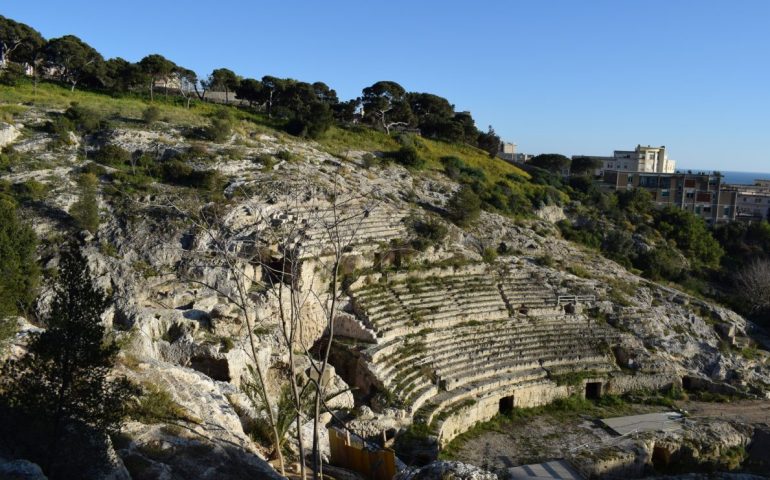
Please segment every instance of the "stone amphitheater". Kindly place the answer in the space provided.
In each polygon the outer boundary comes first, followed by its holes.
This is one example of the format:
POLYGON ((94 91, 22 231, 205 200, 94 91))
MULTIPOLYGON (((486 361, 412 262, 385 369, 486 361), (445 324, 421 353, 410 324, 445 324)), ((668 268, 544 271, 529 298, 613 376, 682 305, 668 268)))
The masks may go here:
POLYGON ((619 335, 610 327, 592 320, 582 312, 594 302, 594 297, 563 291, 526 267, 526 262, 451 268, 428 268, 421 272, 388 275, 376 274, 360 278, 350 287, 352 311, 374 338, 374 344, 361 349, 362 361, 354 383, 365 391, 382 389, 396 397, 413 416, 414 421, 428 425, 432 433, 444 444, 476 423, 516 407, 532 407, 571 393, 572 389, 555 381, 561 374, 587 372, 581 387, 589 397, 618 391, 610 376, 619 371, 610 350, 619 335))
MULTIPOLYGON (((643 279, 595 253, 563 240, 552 222, 564 217, 559 207, 544 207, 537 218, 518 220, 483 211, 472 227, 462 229, 442 219, 441 212, 458 185, 437 172, 418 175, 397 165, 364 169, 363 152, 347 152, 341 160, 311 143, 257 133, 238 138, 243 159, 229 158, 223 145, 210 145, 213 167, 229 177, 228 199, 215 233, 193 228, 178 209, 165 208, 164 199, 182 199, 203 212, 206 203, 175 186, 160 186, 150 194, 138 194, 124 205, 100 203, 108 213, 96 238, 87 237, 84 249, 99 287, 114 293, 115 301, 104 320, 124 344, 119 371, 137 383, 164 386, 170 398, 202 421, 188 424, 195 437, 186 437, 160 424, 129 423, 125 430, 132 443, 115 448, 120 457, 145 461, 159 471, 184 467, 199 473, 235 463, 260 478, 278 477, 264 461, 270 452, 249 435, 249 428, 262 418, 239 390, 251 362, 259 362, 269 373, 266 389, 276 399, 285 383, 288 346, 281 340, 277 294, 294 287, 304 295, 329 281, 322 274, 331 255, 340 254, 344 289, 335 315, 330 392, 341 393, 329 407, 351 430, 370 440, 393 440, 415 426, 439 449, 475 424, 516 408, 542 405, 572 395, 592 397, 638 390, 664 390, 675 384, 765 398, 770 390, 770 371, 762 349, 752 358, 740 355, 754 326, 733 312, 643 279), (255 256, 265 251, 270 261, 289 257, 300 261, 299 278, 290 285, 267 282, 255 256), (243 313, 224 293, 246 287, 246 308, 264 321, 258 327, 256 360, 249 356, 243 313), (429 219, 442 225, 447 235, 425 249, 398 253, 416 237, 413 222, 429 219), (269 172, 252 159, 288 149, 303 162, 280 161, 269 172), (224 455, 198 456, 199 445, 221 448, 239 445, 240 457, 224 455), (235 275, 215 260, 224 252, 231 253, 243 271, 235 275), (485 258, 483 250, 505 245, 497 259, 485 258), (161 443, 177 453, 170 456, 154 447, 161 443), (337 193, 337 204, 330 204, 331 191, 337 193)), ((49 133, 28 129, 16 147, 50 163, 5 176, 10 183, 33 179, 51 185, 45 210, 29 212, 39 236, 59 241, 60 219, 75 199, 69 173, 84 167, 75 146, 48 151, 49 133)), ((156 132, 128 129, 104 141, 132 150, 162 148, 184 151, 190 143, 172 127, 156 132)), ((300 341, 307 350, 328 340, 329 326, 317 301, 301 312, 300 341)), ((47 112, 30 112, 27 124, 41 123, 47 112)), ((309 360, 304 356, 297 371, 308 371, 309 360)), ((14 348, 23 348, 23 334, 14 348)))

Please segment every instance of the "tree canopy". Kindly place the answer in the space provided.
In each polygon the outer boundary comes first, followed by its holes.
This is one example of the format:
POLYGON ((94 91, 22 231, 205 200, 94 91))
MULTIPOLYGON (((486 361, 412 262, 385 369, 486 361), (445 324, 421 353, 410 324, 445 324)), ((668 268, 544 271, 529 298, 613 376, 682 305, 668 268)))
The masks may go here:
POLYGON ((206 81, 206 86, 209 90, 220 91, 225 91, 225 100, 228 101, 229 92, 234 91, 238 88, 241 80, 232 70, 225 68, 220 68, 212 71, 207 80, 206 81))
POLYGON ((39 278, 39 270, 36 260, 35 248, 37 244, 35 232, 19 218, 16 205, 9 200, 0 196, 0 320, 6 317, 19 314, 29 309, 34 301, 39 278))
POLYGON ((0 60, 4 61, 11 61, 19 63, 26 62, 31 64, 39 49, 44 45, 45 41, 39 32, 25 24, 18 22, 0 15, 0 60))
POLYGON ((78 83, 89 77, 98 78, 104 67, 104 59, 95 49, 74 35, 66 35, 61 37, 50 40, 43 48, 44 61, 49 68, 53 69, 60 78, 71 85, 73 91, 78 83))
POLYGON ((13 431, 17 453, 41 465, 49 478, 95 478, 99 475, 92 469, 106 456, 107 434, 117 432, 125 413, 126 400, 130 390, 125 380, 107 378, 119 348, 113 341, 105 341, 105 329, 100 320, 108 303, 104 294, 94 288, 86 260, 74 246, 62 252, 50 313, 45 320, 46 331, 31 334, 26 354, 18 359, 9 360, 3 367, 0 407, 4 414, 4 421, 0 428, 3 434, 13 431))
POLYGON ((530 165, 548 170, 555 173, 559 173, 564 169, 569 167, 572 161, 566 156, 559 154, 549 153, 551 154, 541 154, 534 157, 528 162, 530 165))
POLYGON ((593 175, 597 169, 602 168, 602 162, 599 158, 584 156, 573 157, 571 162, 570 171, 571 175, 593 175))
POLYGON ((144 75, 148 84, 151 100, 153 99, 154 87, 157 81, 164 79, 170 76, 177 67, 174 62, 171 61, 159 54, 152 54, 143 58, 139 63, 140 70, 144 75))

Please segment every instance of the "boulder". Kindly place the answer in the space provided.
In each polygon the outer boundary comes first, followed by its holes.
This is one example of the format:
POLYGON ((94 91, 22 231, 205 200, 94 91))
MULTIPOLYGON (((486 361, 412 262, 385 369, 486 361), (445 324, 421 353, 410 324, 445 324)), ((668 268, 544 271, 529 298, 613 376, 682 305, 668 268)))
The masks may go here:
POLYGON ((40 466, 27 460, 22 459, 8 460, 0 459, 0 478, 10 480, 47 480, 48 477, 44 474, 40 466))
POLYGON ((4 147, 10 144, 18 138, 21 133, 18 128, 13 125, 5 123, 0 123, 0 148, 4 147))
POLYGON ((436 461, 418 469, 411 468, 403 471, 396 475, 395 480, 498 480, 497 475, 481 469, 475 466, 455 461, 436 461))

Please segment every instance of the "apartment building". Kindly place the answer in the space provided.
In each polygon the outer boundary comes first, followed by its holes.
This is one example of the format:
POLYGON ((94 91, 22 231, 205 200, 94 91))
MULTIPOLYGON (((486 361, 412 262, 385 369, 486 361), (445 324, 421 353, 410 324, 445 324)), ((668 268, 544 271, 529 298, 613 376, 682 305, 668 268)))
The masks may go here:
MULTIPOLYGON (((615 150, 612 156, 587 156, 590 158, 600 160, 602 167, 595 173, 600 176, 606 171, 639 172, 652 173, 675 173, 675 161, 668 158, 665 146, 656 147, 638 145, 633 151, 615 150)), ((571 158, 582 157, 586 156, 579 155, 571 158)))
POLYGON ((638 188, 642 188, 651 193, 654 202, 660 206, 672 205, 689 211, 702 218, 709 224, 723 223, 735 220, 737 215, 738 191, 723 188, 722 177, 719 173, 661 173, 629 172, 613 170, 606 170, 603 176, 604 185, 612 190, 623 191, 638 188))

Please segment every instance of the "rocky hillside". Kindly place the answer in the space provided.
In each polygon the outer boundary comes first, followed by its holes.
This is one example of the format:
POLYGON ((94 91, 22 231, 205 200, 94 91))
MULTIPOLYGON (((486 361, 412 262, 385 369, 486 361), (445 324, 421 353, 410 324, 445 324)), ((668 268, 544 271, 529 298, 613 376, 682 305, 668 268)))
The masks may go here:
MULTIPOLYGON (((165 107, 165 119, 149 124, 141 120, 138 107, 104 97, 97 100, 110 119, 98 127, 64 132, 52 128, 65 110, 62 100, 2 105, 6 116, 0 134, 7 161, 0 176, 0 190, 15 197, 41 240, 40 257, 46 273, 56 269, 57 247, 70 238, 79 238, 97 284, 113 301, 103 320, 122 345, 117 371, 147 392, 161 392, 176 412, 173 420, 131 418, 114 441, 114 478, 278 478, 264 434, 265 413, 250 402, 243 385, 256 361, 265 374, 269 397, 279 399, 292 370, 311 378, 333 322, 337 340, 323 384, 331 413, 365 438, 390 437, 414 423, 425 425, 428 433, 447 440, 471 426, 456 419, 482 420, 497 412, 500 400, 511 396, 512 407, 537 405, 600 383, 600 394, 676 386, 705 389, 717 393, 764 397, 770 392, 770 369, 761 350, 747 350, 754 327, 732 311, 643 279, 590 250, 563 240, 552 222, 561 219, 560 206, 548 206, 518 219, 486 212, 463 228, 445 219, 447 203, 460 187, 437 168, 415 172, 395 163, 380 162, 389 139, 370 141, 368 133, 338 132, 335 141, 302 141, 246 119, 238 119, 223 141, 213 142, 195 132, 209 120, 179 107, 165 107), (77 179, 84 172, 97 176, 100 223, 93 233, 80 228, 69 212, 79 193, 77 179), (452 361, 450 338, 462 334, 490 340, 452 361), (486 351, 506 351, 535 336, 540 343, 490 360, 486 351), (340 292, 329 288, 329 261, 336 261, 340 292), (455 365, 480 359, 468 372, 455 365), (586 336, 596 341, 583 352, 586 336), (291 338, 287 340, 287 318, 291 318, 291 338)), ((46 326, 19 317, 18 331, 3 355, 19 355, 24 351, 25 333, 46 326)), ((488 158, 490 177, 514 168, 488 158)), ((44 287, 36 306, 43 313, 48 307, 50 295, 44 287)), ((440 144, 447 153, 463 158, 467 151, 440 144)), ((306 440, 311 441, 312 422, 303 419, 306 440)), ((300 446, 287 442, 288 455, 295 457, 300 446)), ((324 428, 320 444, 328 455, 324 428)))

